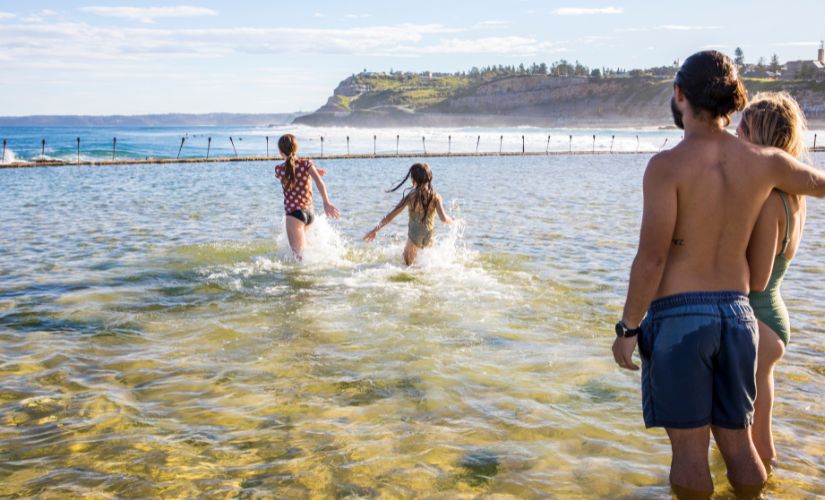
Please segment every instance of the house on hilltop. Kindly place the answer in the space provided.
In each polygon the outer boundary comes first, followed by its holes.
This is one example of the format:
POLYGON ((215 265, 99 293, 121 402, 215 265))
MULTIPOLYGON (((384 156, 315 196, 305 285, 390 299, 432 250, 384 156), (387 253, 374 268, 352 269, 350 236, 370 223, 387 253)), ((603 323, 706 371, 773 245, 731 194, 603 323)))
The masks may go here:
POLYGON ((782 80, 808 80, 825 81, 825 41, 821 41, 816 60, 809 60, 787 61, 785 70, 782 74, 782 80))

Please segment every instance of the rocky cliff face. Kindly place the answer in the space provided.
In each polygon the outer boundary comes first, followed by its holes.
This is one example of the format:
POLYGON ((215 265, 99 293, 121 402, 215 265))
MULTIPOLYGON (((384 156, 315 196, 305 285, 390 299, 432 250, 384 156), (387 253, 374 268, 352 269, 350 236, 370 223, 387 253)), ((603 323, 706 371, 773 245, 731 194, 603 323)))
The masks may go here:
MULTIPOLYGON (((398 105, 402 90, 376 89, 383 81, 371 84, 354 77, 342 81, 324 106, 314 113, 297 118, 294 122, 313 125, 386 126, 436 126, 501 125, 574 126, 586 125, 621 126, 641 125, 660 126, 672 124, 669 103, 672 93, 672 81, 652 78, 620 78, 598 79, 571 77, 525 76, 509 77, 462 86, 448 92, 437 102, 418 103, 409 95, 415 95, 416 88, 404 87, 404 105, 398 105)), ((764 90, 786 90, 796 97, 811 121, 825 119, 825 84, 761 81, 747 82, 751 95, 764 90)))

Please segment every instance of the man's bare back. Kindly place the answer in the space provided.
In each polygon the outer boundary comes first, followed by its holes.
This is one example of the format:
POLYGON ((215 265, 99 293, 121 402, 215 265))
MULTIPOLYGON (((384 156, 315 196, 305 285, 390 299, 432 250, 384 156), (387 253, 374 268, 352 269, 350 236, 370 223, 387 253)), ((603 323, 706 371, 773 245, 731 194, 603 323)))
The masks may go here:
MULTIPOLYGON (((716 291, 727 290, 749 293, 749 270, 746 253, 752 230, 764 203, 777 182, 775 171, 779 151, 755 146, 739 139, 724 131, 689 136, 672 150, 657 155, 650 162, 649 175, 657 179, 654 189, 664 191, 661 196, 675 196, 676 220, 663 274, 655 298, 692 291, 716 291)), ((672 207, 675 201, 668 201, 663 206, 672 207)))

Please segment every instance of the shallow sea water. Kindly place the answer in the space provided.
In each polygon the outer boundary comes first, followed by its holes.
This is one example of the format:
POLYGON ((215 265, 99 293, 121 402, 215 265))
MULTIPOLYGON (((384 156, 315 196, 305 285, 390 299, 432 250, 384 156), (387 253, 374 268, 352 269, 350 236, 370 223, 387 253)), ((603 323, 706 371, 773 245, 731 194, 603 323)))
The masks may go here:
MULTIPOLYGON (((328 191, 344 215, 340 221, 317 220, 303 264, 292 261, 284 237, 280 190, 269 163, 45 168, 0 171, 2 234, 0 241, 0 496, 87 497, 471 497, 488 494, 502 497, 657 498, 668 495, 669 444, 663 431, 643 429, 638 374, 618 370, 611 358, 612 327, 623 303, 627 275, 635 250, 641 203, 640 183, 647 155, 531 158, 445 158, 432 161, 435 185, 460 223, 440 227, 436 246, 409 270, 401 264, 406 214, 383 231, 372 245, 359 240, 400 198, 383 192, 406 172, 407 160, 359 160, 326 162, 328 191)), ((825 496, 825 346, 825 265, 825 203, 812 199, 805 241, 787 278, 785 292, 795 330, 788 353, 778 369, 775 426, 780 462, 767 492, 773 498, 825 496)), ((731 498, 721 459, 715 448, 711 458, 718 498, 731 498)))

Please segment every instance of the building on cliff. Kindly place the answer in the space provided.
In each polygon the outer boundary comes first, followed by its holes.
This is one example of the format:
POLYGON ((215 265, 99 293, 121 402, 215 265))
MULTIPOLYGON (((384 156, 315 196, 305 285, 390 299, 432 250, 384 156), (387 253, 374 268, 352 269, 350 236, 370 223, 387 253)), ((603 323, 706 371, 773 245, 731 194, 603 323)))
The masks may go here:
POLYGON ((821 41, 816 60, 807 60, 787 61, 785 70, 782 74, 782 80, 808 80, 825 81, 825 41, 821 41))

